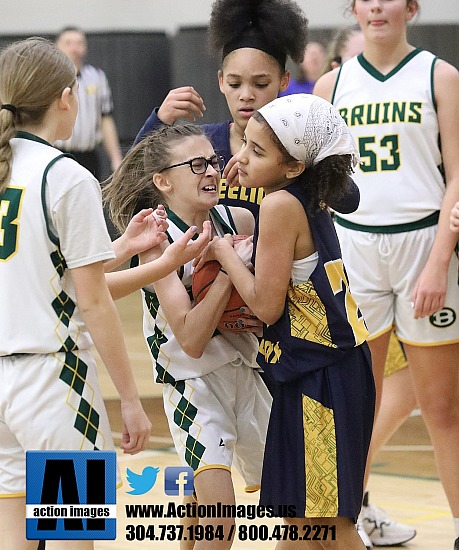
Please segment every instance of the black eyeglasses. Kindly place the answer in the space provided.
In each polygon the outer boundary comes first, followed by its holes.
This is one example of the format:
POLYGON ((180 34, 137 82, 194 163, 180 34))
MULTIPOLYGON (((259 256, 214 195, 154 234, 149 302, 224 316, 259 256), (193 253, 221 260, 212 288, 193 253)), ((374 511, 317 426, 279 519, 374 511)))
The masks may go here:
POLYGON ((204 174, 207 170, 208 166, 210 165, 217 171, 222 171, 225 165, 225 159, 221 156, 215 155, 208 158, 201 157, 197 157, 184 162, 169 166, 161 170, 161 172, 168 170, 172 168, 181 166, 185 165, 189 165, 190 169, 194 174, 199 175, 204 174))

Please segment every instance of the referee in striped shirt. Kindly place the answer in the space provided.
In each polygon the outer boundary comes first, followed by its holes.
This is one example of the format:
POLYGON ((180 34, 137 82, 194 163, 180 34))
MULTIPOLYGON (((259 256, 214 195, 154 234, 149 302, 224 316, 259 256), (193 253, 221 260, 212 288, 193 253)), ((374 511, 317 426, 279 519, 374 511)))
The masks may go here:
POLYGON ((79 27, 65 27, 56 38, 56 45, 71 58, 77 69, 79 110, 71 138, 65 141, 58 141, 54 144, 58 149, 68 152, 74 156, 77 161, 88 169, 101 181, 103 176, 97 151, 97 147, 102 143, 110 161, 111 170, 114 171, 120 164, 122 157, 117 130, 113 117, 113 103, 110 88, 105 73, 100 69, 84 63, 83 61, 87 51, 87 40, 84 32, 79 27))

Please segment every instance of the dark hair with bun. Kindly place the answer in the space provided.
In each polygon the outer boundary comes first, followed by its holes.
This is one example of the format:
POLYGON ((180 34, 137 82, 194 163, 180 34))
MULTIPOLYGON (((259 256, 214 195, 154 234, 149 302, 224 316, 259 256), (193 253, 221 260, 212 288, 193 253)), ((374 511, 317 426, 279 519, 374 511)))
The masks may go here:
POLYGON ((288 54, 294 62, 299 63, 303 60, 304 52, 307 42, 307 29, 308 21, 304 13, 298 4, 292 0, 216 0, 213 4, 211 13, 209 31, 209 43, 212 49, 223 52, 223 58, 233 50, 243 47, 252 47, 261 50, 275 58, 285 72, 285 64, 288 54))

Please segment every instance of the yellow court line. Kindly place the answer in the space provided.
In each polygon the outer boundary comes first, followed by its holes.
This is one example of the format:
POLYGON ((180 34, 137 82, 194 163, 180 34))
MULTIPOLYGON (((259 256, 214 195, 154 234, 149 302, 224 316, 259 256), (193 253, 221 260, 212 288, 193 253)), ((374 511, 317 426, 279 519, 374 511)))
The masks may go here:
POLYGON ((386 445, 380 450, 387 452, 433 452, 433 445, 386 445))
POLYGON ((385 509, 396 510, 400 510, 406 513, 411 511, 420 513, 420 515, 412 516, 403 519, 403 523, 408 524, 417 524, 421 522, 429 521, 451 516, 451 511, 446 507, 435 507, 419 506, 408 504, 400 505, 384 502, 378 502, 378 506, 381 506, 385 509))

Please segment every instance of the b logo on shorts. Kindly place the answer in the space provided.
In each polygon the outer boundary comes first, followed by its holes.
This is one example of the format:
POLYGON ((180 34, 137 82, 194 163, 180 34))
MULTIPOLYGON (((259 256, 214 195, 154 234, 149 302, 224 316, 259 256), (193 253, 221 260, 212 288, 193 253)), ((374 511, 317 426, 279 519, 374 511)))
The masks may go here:
POLYGON ((429 320, 432 325, 438 328, 445 328, 449 327, 455 323, 457 317, 455 311, 450 308, 444 308, 430 316, 429 320))

